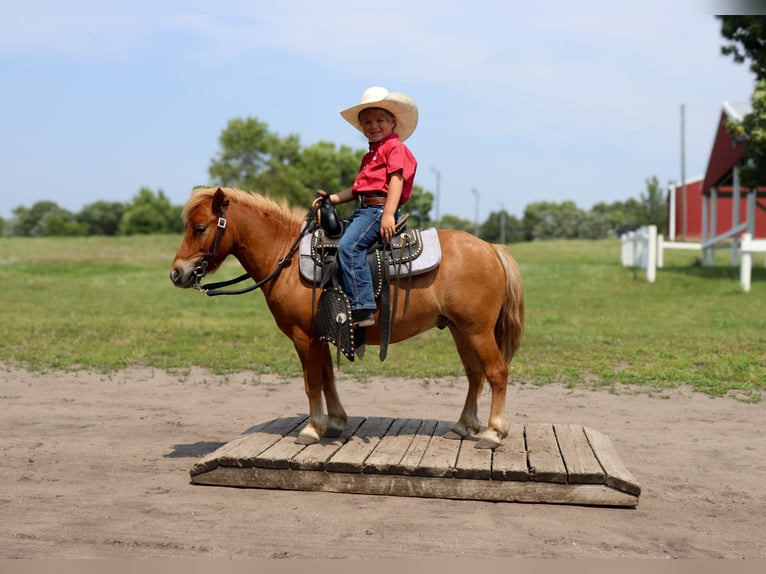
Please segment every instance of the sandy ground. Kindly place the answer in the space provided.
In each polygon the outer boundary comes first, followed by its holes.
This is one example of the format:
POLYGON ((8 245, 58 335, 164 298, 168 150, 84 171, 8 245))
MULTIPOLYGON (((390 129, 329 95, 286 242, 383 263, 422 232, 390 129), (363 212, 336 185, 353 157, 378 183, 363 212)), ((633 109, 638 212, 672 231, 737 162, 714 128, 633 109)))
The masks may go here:
MULTIPOLYGON (((260 421, 307 411, 302 381, 260 379, 249 373, 219 378, 196 370, 183 377, 143 368, 110 375, 87 373, 31 373, 6 367, 0 371, 0 558, 87 558, 198 557, 265 558, 598 558, 621 557, 695 558, 766 558, 766 439, 766 399, 755 405, 676 390, 653 395, 626 390, 622 395, 556 386, 514 385, 509 392, 508 417, 515 421, 573 423, 587 425, 607 435, 643 489, 638 509, 481 502, 197 486, 190 484, 189 469, 199 457, 233 439, 260 421)), ((428 384, 398 379, 383 379, 362 383, 342 377, 339 386, 348 415, 454 419, 459 413, 466 391, 461 379, 428 384)), ((481 415, 485 418, 488 400, 484 397, 481 415)))

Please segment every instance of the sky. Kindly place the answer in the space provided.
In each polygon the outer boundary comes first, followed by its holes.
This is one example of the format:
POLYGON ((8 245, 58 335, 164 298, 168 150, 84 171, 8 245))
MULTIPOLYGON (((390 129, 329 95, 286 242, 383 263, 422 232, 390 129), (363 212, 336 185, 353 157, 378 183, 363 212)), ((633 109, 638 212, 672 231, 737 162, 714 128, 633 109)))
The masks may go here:
POLYGON ((471 0, 389 0, 385 2, 282 0, 200 1, 2 0, 0 31, 0 217, 9 218, 14 208, 47 199, 75 213, 96 200, 128 202, 144 187, 163 191, 175 205, 184 205, 194 186, 212 183, 207 169, 220 151, 219 137, 231 119, 255 117, 281 137, 296 133, 305 147, 323 140, 364 150, 367 141, 337 113, 359 102, 365 88, 376 85, 408 94, 418 105, 421 121, 407 144, 419 160, 415 183, 437 195, 432 218, 449 214, 472 221, 502 210, 521 218, 528 203, 573 201, 585 211, 598 203, 638 199, 653 176, 663 185, 704 175, 724 101, 749 102, 755 79, 747 67, 719 54, 723 39, 713 3, 694 0, 619 2, 612 0, 471 0))

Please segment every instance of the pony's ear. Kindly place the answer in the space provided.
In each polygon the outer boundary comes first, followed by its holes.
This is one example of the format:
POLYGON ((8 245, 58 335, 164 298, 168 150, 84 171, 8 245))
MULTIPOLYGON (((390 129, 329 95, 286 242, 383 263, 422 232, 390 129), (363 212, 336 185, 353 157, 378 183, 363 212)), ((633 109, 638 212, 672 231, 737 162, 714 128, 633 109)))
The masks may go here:
POLYGON ((223 190, 219 186, 213 196, 212 209, 213 213, 220 216, 223 214, 222 208, 225 198, 223 190))

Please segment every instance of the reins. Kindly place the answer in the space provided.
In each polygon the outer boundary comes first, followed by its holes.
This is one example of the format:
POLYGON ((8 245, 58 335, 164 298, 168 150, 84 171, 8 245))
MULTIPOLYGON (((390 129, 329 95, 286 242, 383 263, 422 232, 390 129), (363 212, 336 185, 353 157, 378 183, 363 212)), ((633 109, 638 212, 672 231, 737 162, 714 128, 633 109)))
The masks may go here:
POLYGON ((223 203, 217 226, 217 231, 210 250, 204 255, 200 264, 195 269, 195 288, 209 296, 244 294, 258 289, 278 276, 285 267, 289 267, 303 237, 314 230, 315 226, 313 213, 308 214, 299 235, 293 243, 285 256, 281 257, 274 271, 266 277, 250 286, 239 290, 222 290, 221 288, 236 284, 251 278, 249 273, 245 273, 235 278, 225 281, 202 285, 200 281, 207 274, 208 260, 215 257, 222 236, 227 224, 225 215, 230 200, 226 199, 223 203))

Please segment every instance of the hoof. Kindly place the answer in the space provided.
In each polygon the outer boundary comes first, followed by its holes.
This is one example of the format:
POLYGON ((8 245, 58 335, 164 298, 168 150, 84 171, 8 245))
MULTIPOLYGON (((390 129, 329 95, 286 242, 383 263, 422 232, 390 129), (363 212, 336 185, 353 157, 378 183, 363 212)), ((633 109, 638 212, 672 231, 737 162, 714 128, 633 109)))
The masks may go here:
POLYGON ((485 431, 479 438, 478 442, 476 443, 475 448, 482 449, 494 449, 501 445, 501 441, 498 436, 496 432, 492 431, 485 431))
POLYGON ((470 437, 470 432, 462 422, 457 422, 452 428, 443 435, 444 438, 454 440, 460 440, 470 437))
POLYGON ((336 438, 342 434, 347 428, 347 420, 344 413, 342 417, 337 415, 328 416, 326 431, 324 436, 332 438, 336 438))
POLYGON ((312 428, 307 427, 301 431, 296 439, 296 444, 307 445, 316 444, 321 440, 317 432, 312 428))

